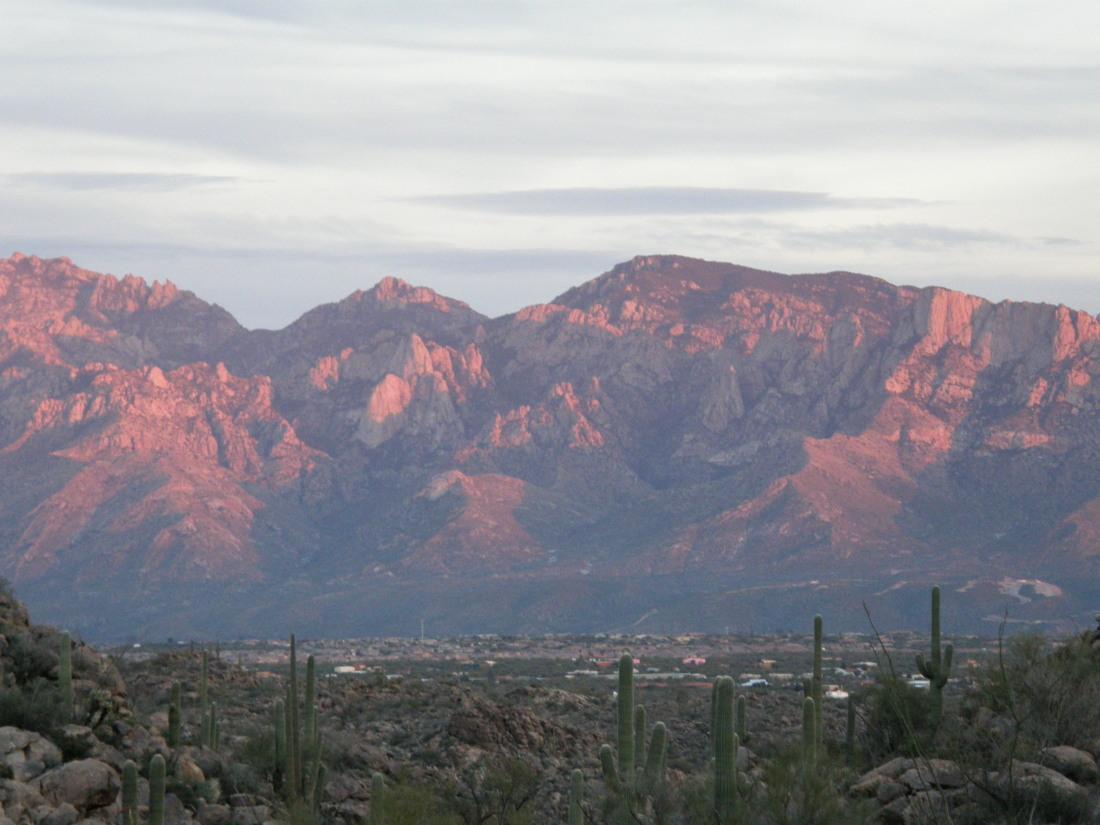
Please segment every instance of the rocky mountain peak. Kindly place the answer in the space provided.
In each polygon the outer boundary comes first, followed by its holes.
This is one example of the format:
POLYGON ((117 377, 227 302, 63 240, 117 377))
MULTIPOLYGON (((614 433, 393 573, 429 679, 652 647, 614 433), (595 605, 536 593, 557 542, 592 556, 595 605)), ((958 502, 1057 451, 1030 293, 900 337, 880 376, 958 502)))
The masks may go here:
MULTIPOLYGON (((618 625, 591 599, 573 596, 614 587, 623 610, 662 626, 782 625, 784 607, 812 599, 841 612, 869 596, 889 600, 897 617, 920 605, 927 575, 966 590, 974 622, 1009 605, 1039 617, 1066 616, 1099 594, 1100 472, 1100 323, 1088 313, 1047 305, 990 301, 941 288, 916 289, 845 271, 795 276, 676 256, 640 256, 546 303, 490 321, 460 302, 394 278, 312 310, 281 331, 243 331, 224 311, 174 287, 96 275, 65 262, 14 257, 0 266, 0 486, 0 574, 12 575, 36 607, 73 620, 79 605, 126 571, 158 596, 148 622, 163 635, 188 625, 230 588, 248 588, 252 623, 278 619, 288 587, 321 634, 354 615, 358 632, 395 630, 409 610, 436 611, 457 629, 592 629, 618 625), (182 594, 181 585, 202 581, 211 595, 182 594), (333 587, 356 606, 345 611, 333 587)), ((202 615, 222 631, 239 618, 227 611, 202 615)))

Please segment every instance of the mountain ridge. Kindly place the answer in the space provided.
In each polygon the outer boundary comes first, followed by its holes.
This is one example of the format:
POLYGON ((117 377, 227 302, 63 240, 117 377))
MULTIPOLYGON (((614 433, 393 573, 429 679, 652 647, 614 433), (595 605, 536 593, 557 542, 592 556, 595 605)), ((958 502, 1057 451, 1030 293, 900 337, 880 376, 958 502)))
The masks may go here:
POLYGON ((841 624, 858 624, 864 596, 900 622, 915 614, 919 589, 936 577, 971 595, 958 621, 973 629, 1009 604, 1023 621, 1071 621, 1094 604, 1100 491, 1096 452, 1100 322, 1063 306, 988 300, 937 287, 898 287, 871 276, 842 272, 795 276, 675 256, 639 256, 546 302, 492 319, 455 300, 393 278, 311 310, 280 330, 246 330, 226 311, 174 286, 81 271, 69 261, 16 256, 0 263, 0 469, 4 469, 0 565, 38 611, 104 636, 283 630, 293 618, 318 633, 414 631, 408 609, 464 630, 614 630, 647 615, 640 628, 782 627, 783 615, 810 602, 833 610, 841 624), (89 616, 89 606, 120 581, 130 582, 115 616, 89 616), (241 612, 222 614, 214 607, 229 594, 241 612))

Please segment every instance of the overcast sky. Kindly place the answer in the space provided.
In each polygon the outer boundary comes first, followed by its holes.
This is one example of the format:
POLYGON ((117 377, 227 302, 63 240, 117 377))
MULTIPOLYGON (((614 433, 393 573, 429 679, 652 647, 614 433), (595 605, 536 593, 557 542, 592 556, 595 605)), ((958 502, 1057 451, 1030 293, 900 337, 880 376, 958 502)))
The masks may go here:
POLYGON ((171 280, 225 306, 248 326, 282 326, 307 309, 393 274, 435 288, 492 315, 548 299, 638 253, 678 253, 790 272, 854 269, 898 282, 947 285, 992 297, 1044 300, 1100 311, 1100 10, 1096 0, 897 3, 888 0, 664 2, 641 0, 399 0, 106 1, 0 0, 0 254, 67 255, 89 269, 171 280))

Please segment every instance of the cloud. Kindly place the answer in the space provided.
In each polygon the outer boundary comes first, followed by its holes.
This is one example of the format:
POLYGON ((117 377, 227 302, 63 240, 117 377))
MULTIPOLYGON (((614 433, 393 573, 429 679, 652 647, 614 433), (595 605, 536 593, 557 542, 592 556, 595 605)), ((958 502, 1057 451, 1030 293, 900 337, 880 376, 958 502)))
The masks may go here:
POLYGON ((618 188, 560 188, 421 196, 409 200, 449 208, 523 215, 587 216, 598 215, 680 215, 775 212, 846 209, 880 209, 916 205, 919 201, 903 198, 845 198, 819 192, 767 189, 653 186, 618 188))
POLYGON ((887 223, 827 229, 789 228, 782 233, 788 243, 794 243, 815 247, 839 247, 844 248, 874 246, 880 246, 909 249, 942 249, 989 245, 1005 246, 1025 243, 1029 240, 994 231, 918 223, 887 223))
POLYGON ((137 173, 93 172, 33 172, 0 175, 0 180, 5 186, 74 191, 107 190, 137 192, 168 192, 199 187, 240 182, 241 177, 188 174, 137 173))

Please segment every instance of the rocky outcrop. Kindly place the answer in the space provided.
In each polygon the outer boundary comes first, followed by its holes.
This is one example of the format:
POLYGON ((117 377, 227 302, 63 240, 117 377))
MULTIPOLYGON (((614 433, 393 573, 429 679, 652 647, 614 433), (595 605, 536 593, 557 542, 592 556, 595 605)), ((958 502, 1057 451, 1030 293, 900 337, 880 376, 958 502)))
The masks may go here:
POLYGON ((282 331, 244 331, 223 311, 169 285, 87 273, 68 262, 16 256, 0 264, 0 513, 0 570, 51 617, 81 619, 94 633, 184 635, 244 628, 348 633, 405 629, 405 611, 429 609, 456 631, 705 627, 788 627, 790 607, 812 598, 837 626, 864 626, 860 602, 908 624, 921 614, 928 577, 966 594, 955 624, 975 627, 1010 605, 1015 616, 1044 622, 1071 616, 1100 596, 1100 387, 1100 322, 1068 307, 989 301, 944 289, 903 287, 848 272, 793 276, 671 256, 641 256, 547 303, 493 320, 433 291, 392 279, 307 313, 282 331), (127 581, 116 614, 85 617, 119 581, 127 581), (616 593, 614 610, 593 593, 616 593))
MULTIPOLYGON (((1008 811, 1019 809, 1031 815, 1081 816, 1086 812, 1089 802, 1089 789, 1075 781, 1064 771, 1025 761, 1014 761, 999 771, 987 766, 962 768, 951 760, 897 757, 859 777, 849 788, 849 796, 870 799, 878 803, 877 821, 899 825, 923 825, 947 820, 990 821, 1008 811)), ((1061 763, 1072 771, 1082 763, 1075 757, 1071 763, 1061 763)), ((1060 746, 1046 751, 1064 751, 1060 746)), ((1078 751, 1090 760, 1090 755, 1078 751)), ((1096 782, 1093 776, 1087 784, 1096 782)))

